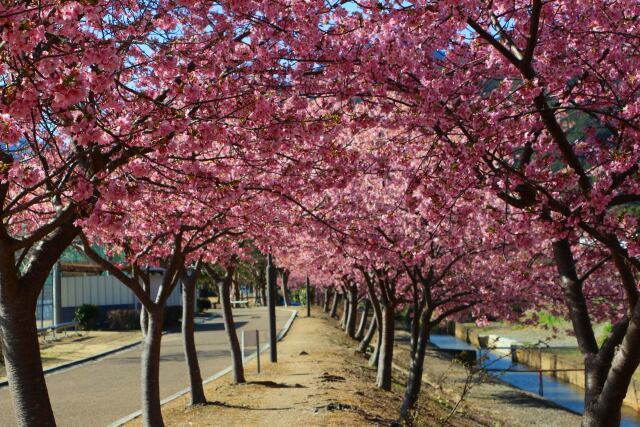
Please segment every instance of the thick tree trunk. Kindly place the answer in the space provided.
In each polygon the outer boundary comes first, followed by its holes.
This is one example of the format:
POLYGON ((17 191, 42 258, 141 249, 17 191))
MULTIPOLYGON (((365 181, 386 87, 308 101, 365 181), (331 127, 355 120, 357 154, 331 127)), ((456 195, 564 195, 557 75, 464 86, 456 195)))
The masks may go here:
POLYGON ((366 333, 360 342, 358 349, 359 352, 366 353, 371 341, 373 338, 377 329, 377 324, 376 317, 372 316, 369 326, 366 333))
POLYGON ((182 325, 183 347, 188 369, 191 393, 191 405, 202 404, 206 403, 206 399, 203 387, 202 378, 197 353, 194 336, 194 314, 195 292, 196 280, 191 283, 187 280, 184 285, 182 298, 183 302, 182 325))
POLYGON ((337 314, 337 309, 340 297, 340 294, 336 291, 338 290, 334 290, 333 297, 333 299, 330 312, 330 316, 331 318, 335 318, 337 314))
POLYGON ((235 383, 244 383, 245 381, 244 371, 241 350, 235 327, 229 292, 230 280, 226 280, 219 283, 219 293, 221 296, 221 304, 223 311, 224 322, 231 353, 233 378, 235 383))
POLYGON ((323 292, 323 312, 327 313, 329 309, 329 289, 327 288, 325 288, 323 292))
POLYGON ((19 426, 55 426, 55 421, 48 394, 43 372, 36 326, 35 302, 27 301, 30 297, 18 297, 9 295, 4 286, 1 290, 0 303, 0 340, 4 357, 7 378, 15 412, 16 421, 19 426))
POLYGON ((140 319, 139 317, 141 331, 143 338, 147 335, 149 324, 149 316, 148 312, 144 306, 142 306, 140 312, 140 319))
POLYGON ((346 322, 346 334, 351 338, 355 339, 356 328, 358 299, 357 289, 354 285, 349 288, 348 293, 348 310, 346 322))
POLYGON ((162 329, 164 314, 164 307, 160 307, 149 313, 147 333, 143 341, 143 348, 141 357, 142 375, 142 407, 143 425, 146 427, 159 427, 164 426, 161 410, 159 382, 160 360, 160 356, 162 333, 162 329))
POLYGON ((363 304, 363 312, 360 318, 360 321, 357 330, 355 334, 355 339, 361 341, 365 335, 366 325, 370 309, 370 302, 368 298, 365 298, 363 304))
POLYGON ((395 306, 392 304, 388 304, 383 307, 382 319, 382 332, 380 336, 381 340, 380 351, 378 365, 378 371, 376 385, 380 388, 387 391, 391 390, 392 371, 393 349, 395 334, 395 306))
POLYGON ((417 312, 414 316, 419 319, 419 329, 414 352, 412 356, 406 388, 400 416, 401 422, 407 420, 409 413, 414 406, 418 399, 421 388, 424 362, 426 350, 430 333, 430 313, 426 310, 421 314, 417 312))

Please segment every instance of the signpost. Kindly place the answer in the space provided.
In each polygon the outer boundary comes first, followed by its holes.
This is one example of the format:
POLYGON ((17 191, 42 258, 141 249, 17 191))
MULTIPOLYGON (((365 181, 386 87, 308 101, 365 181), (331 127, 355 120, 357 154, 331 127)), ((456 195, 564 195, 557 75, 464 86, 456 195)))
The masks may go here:
POLYGON ((57 325, 62 323, 62 296, 61 273, 61 267, 60 262, 55 262, 53 269, 53 310, 53 325, 57 325))

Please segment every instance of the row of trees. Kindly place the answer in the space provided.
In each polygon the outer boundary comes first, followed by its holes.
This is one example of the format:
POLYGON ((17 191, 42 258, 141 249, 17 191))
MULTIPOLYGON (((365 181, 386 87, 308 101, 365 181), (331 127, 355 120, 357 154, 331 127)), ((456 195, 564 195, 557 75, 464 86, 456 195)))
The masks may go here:
MULTIPOLYGON (((272 251, 294 283, 304 276, 343 290, 353 311, 356 299, 367 295, 376 321, 377 344, 378 386, 390 388, 395 312, 404 305, 412 306, 412 367, 402 417, 406 417, 419 391, 426 339, 435 323, 460 313, 516 318, 529 308, 546 307, 570 318, 587 368, 584 425, 619 425, 621 402, 640 359, 637 204, 640 199, 638 165, 638 5, 631 1, 429 1, 363 0, 356 2, 241 0, 210 3, 167 0, 96 1, 92 2, 4 2, 0 7, 0 174, 0 339, 19 425, 54 425, 39 353, 34 308, 47 274, 64 249, 75 241, 132 289, 143 305, 145 424, 162 425, 157 392, 157 365, 164 300, 187 266, 220 264, 228 277, 235 261, 249 255, 248 239, 264 252, 272 251), (158 295, 149 295, 144 266, 162 263, 168 274, 158 295), (126 256, 127 269, 91 252, 94 243, 126 256), (596 343, 592 320, 610 320, 615 327, 603 345, 596 343)), ((352 334, 355 314, 345 320, 352 334)))

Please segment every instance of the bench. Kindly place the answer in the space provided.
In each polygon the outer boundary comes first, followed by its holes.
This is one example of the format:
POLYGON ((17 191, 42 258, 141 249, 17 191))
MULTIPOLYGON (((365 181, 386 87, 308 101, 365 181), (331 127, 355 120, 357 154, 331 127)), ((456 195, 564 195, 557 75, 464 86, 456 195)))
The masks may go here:
POLYGON ((72 329, 79 335, 78 327, 80 322, 74 321, 68 322, 61 323, 54 325, 43 327, 37 329, 38 335, 43 337, 44 341, 47 341, 46 337, 51 332, 53 336, 53 340, 57 339, 56 338, 56 333, 63 332, 65 337, 68 336, 68 331, 72 329))
POLYGON ((244 306, 245 308, 249 308, 249 301, 247 300, 240 300, 236 301, 231 301, 231 305, 235 308, 240 308, 244 306))

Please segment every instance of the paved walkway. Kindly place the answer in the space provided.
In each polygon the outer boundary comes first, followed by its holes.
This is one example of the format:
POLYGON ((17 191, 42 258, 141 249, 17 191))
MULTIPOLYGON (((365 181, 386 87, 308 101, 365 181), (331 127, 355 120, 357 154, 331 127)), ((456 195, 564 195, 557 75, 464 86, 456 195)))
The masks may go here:
MULTIPOLYGON (((58 426, 65 427, 105 426, 116 420, 140 409, 140 348, 137 347, 94 362, 91 362, 47 376, 47 384, 58 426)), ((206 378, 230 365, 230 357, 222 317, 197 325, 196 340, 202 375, 206 378)), ((188 387, 188 376, 182 348, 181 334, 174 333, 163 336, 161 363, 161 396, 164 398, 188 387)), ((234 317, 237 327, 249 330, 259 329, 261 338, 267 339, 267 312, 265 308, 234 310, 234 317)), ((8 388, 0 389, 0 426, 15 426, 12 407, 8 388)), ((277 310, 277 329, 281 330, 291 314, 288 310, 277 310)))

